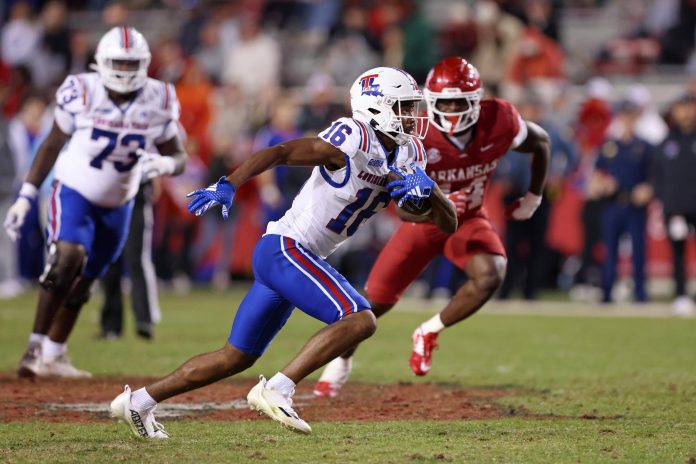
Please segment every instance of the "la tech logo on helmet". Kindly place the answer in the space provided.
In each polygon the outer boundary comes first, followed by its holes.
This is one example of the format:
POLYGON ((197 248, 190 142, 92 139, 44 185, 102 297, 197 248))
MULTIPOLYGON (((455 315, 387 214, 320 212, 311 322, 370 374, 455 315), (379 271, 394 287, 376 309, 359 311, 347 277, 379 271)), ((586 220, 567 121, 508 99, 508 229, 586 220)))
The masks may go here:
POLYGON ((380 75, 378 74, 370 74, 372 75, 367 75, 360 78, 360 82, 362 87, 361 95, 375 96, 383 96, 383 93, 381 92, 379 84, 374 84, 374 79, 380 75))

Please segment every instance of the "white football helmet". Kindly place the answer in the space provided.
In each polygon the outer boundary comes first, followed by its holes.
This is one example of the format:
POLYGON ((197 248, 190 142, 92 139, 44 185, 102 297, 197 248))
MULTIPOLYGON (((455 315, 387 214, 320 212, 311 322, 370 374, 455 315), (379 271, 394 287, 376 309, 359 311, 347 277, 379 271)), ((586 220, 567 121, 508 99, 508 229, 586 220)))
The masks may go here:
POLYGON ((359 76, 352 86, 350 92, 353 118, 369 125, 393 139, 399 145, 405 145, 411 136, 421 139, 426 135, 429 122, 427 116, 420 116, 419 105, 423 100, 423 94, 413 77, 404 71, 397 68, 385 67, 377 67, 364 72, 359 76), (407 102, 413 103, 413 107, 402 105, 407 102))
POLYGON ((124 93, 129 93, 139 89, 145 84, 147 77, 147 72, 151 59, 151 54, 146 40, 137 30, 131 27, 122 26, 112 28, 99 41, 95 55, 96 65, 93 65, 93 69, 98 72, 104 85, 115 92, 124 93))

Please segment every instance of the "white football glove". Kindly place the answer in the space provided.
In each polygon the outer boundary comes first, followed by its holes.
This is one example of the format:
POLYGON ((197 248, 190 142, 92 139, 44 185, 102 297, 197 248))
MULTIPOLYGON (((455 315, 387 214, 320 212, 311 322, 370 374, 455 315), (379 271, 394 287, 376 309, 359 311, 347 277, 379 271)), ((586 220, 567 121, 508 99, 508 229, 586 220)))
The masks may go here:
POLYGON ((150 180, 156 177, 172 175, 175 171, 176 167, 176 162, 174 158, 170 156, 163 156, 157 153, 150 153, 140 148, 135 151, 141 160, 142 180, 150 180))
POLYGON ((519 220, 526 220, 532 217, 532 216, 541 203, 542 197, 528 191, 525 196, 516 200, 506 208, 506 217, 510 219, 519 220))
POLYGON ((672 240, 677 241, 681 241, 685 240, 688 236, 689 232, 689 226, 684 216, 680 215, 676 215, 671 217, 668 223, 668 230, 669 236, 672 240))
POLYGON ((17 241, 20 236, 20 229, 24 223, 27 215, 31 208, 31 201, 37 197, 38 193, 38 189, 33 185, 26 182, 22 185, 18 198, 9 209, 4 222, 4 226, 7 234, 13 242, 17 241))

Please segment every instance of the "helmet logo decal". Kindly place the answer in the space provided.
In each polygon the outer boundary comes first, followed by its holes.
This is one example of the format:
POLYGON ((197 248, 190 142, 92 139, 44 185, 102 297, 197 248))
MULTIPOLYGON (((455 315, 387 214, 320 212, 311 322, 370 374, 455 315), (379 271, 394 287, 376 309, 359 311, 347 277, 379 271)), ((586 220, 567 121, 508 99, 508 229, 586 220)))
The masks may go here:
POLYGON ((384 96, 380 89, 379 84, 374 84, 374 79, 380 75, 378 74, 370 74, 360 78, 360 83, 362 87, 361 95, 376 96, 384 96))

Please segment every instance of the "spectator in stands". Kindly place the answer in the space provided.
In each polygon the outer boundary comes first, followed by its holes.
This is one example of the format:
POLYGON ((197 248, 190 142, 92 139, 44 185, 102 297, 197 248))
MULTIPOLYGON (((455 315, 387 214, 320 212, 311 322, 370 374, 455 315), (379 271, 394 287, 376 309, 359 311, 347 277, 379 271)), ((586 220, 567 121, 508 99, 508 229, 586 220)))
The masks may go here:
POLYGON ((89 34, 84 30, 76 30, 71 33, 70 40, 70 55, 69 66, 67 74, 76 74, 91 71, 90 64, 94 62, 94 48, 90 40, 89 34))
MULTIPOLYGON (((4 218, 15 199, 16 190, 20 182, 17 172, 17 166, 18 162, 9 146, 7 121, 0 114, 0 216, 4 218)), ((24 289, 18 277, 17 247, 10 239, 7 234, 0 234, 0 299, 11 298, 16 296, 24 289)))
POLYGON ((39 48, 42 35, 40 26, 33 17, 33 13, 29 4, 24 1, 18 1, 11 7, 9 15, 9 20, 3 25, 0 39, 2 55, 2 61, 11 66, 24 65, 30 65, 39 48))
POLYGON ((632 252, 634 294, 636 302, 647 302, 647 296, 645 286, 646 230, 646 206, 653 196, 653 190, 648 180, 652 149, 651 145, 636 135, 635 126, 641 113, 641 107, 634 102, 624 97, 618 104, 616 117, 619 121, 620 133, 617 137, 609 137, 601 147, 588 187, 588 197, 603 200, 603 209, 601 217, 601 235, 605 250, 605 257, 602 269, 602 302, 607 303, 612 302, 612 292, 615 281, 622 237, 626 234, 631 236, 632 252))
POLYGON ((222 80, 224 84, 233 84, 238 85, 244 95, 258 101, 269 104, 280 84, 280 74, 281 58, 280 49, 277 39, 261 30, 260 18, 252 13, 245 13, 240 22, 240 40, 225 58, 222 80))
MULTIPOLYGON (((537 123, 548 132, 551 142, 551 155, 547 180, 541 204, 531 219, 524 221, 507 220, 505 228, 505 248, 508 254, 508 271, 498 294, 501 299, 509 298, 516 285, 522 283, 523 297, 528 300, 535 299, 543 285, 551 254, 546 244, 546 238, 549 221, 549 215, 552 205, 557 199, 562 186, 567 176, 576 166, 578 159, 575 147, 564 132, 546 117, 544 103, 540 97, 529 89, 524 92, 525 98, 517 107, 521 117, 525 120, 537 123)), ((500 160, 496 173, 506 187, 504 202, 508 204, 528 191, 531 178, 528 155, 512 151, 500 160)))
POLYGON ((524 0, 523 7, 524 16, 528 24, 533 26, 543 33, 547 37, 556 42, 560 42, 559 27, 559 10, 557 5, 561 2, 549 0, 524 0))
MULTIPOLYGON (((25 98, 19 113, 9 121, 9 144, 16 160, 19 178, 24 179, 39 146, 49 132, 52 122, 52 112, 47 111, 47 100, 40 93, 28 93, 25 98)), ((40 217, 41 204, 48 199, 53 180, 49 178, 42 186, 39 197, 32 201, 32 207, 20 231, 19 250, 20 276, 28 280, 34 280, 43 272, 44 245, 44 230, 41 224, 40 217)))
POLYGON ((586 198, 587 184, 594 169, 599 150, 607 135, 607 131, 612 119, 612 110, 609 102, 613 93, 613 86, 604 78, 596 77, 589 80, 586 85, 586 97, 581 104, 577 118, 573 126, 575 130, 574 134, 580 160, 574 193, 580 196, 580 212, 577 216, 578 222, 573 226, 583 231, 583 244, 579 267, 575 274, 575 286, 572 293, 573 298, 595 301, 602 298, 596 294, 601 285, 601 219, 602 205, 600 199, 586 198))
POLYGON ((304 103, 300 113, 298 125, 301 130, 311 136, 319 133, 324 127, 327 121, 332 121, 339 118, 345 112, 345 108, 340 104, 333 101, 334 82, 329 74, 319 73, 312 76, 306 83, 304 95, 304 103))
POLYGON ((366 28, 366 13, 364 9, 357 7, 348 7, 342 17, 342 23, 338 28, 336 35, 330 43, 326 52, 326 60, 324 64, 325 69, 339 86, 350 86, 356 76, 356 69, 368 69, 378 64, 377 57, 371 45, 366 28))
POLYGON ((121 256, 109 268, 101 281, 104 297, 101 310, 100 324, 101 328, 100 338, 114 340, 122 337, 123 325, 123 300, 121 283, 125 267, 131 282, 131 299, 137 337, 149 340, 153 338, 155 325, 159 323, 161 318, 157 289, 157 281, 152 259, 152 242, 154 222, 153 217, 153 204, 155 200, 155 183, 160 183, 159 178, 142 183, 134 201, 128 237, 121 256))
POLYGON ((176 84, 176 94, 181 106, 181 114, 180 121, 186 133, 197 141, 199 146, 199 156, 206 164, 210 159, 210 148, 209 129, 210 123, 214 116, 212 103, 213 87, 197 60, 190 58, 186 60, 181 78, 176 84))
MULTIPOLYGON (((653 145, 657 145, 663 141, 667 135, 668 129, 666 122, 664 120, 651 105, 651 98, 649 90, 644 85, 638 84, 632 84, 627 89, 625 93, 625 99, 631 102, 636 107, 639 112, 639 116, 635 123, 634 131, 637 136, 653 145)), ((608 129, 608 133, 614 137, 620 137, 624 129, 620 125, 624 123, 622 118, 614 118, 608 129)))
POLYGON ((516 55, 514 56, 508 72, 505 93, 512 98, 516 97, 524 87, 536 84, 543 84, 547 82, 561 82, 566 78, 565 61, 565 56, 560 46, 534 26, 530 26, 525 29, 516 55))
POLYGON ((696 227, 696 183, 693 178, 696 171, 696 95, 689 93, 683 95, 671 108, 669 117, 671 125, 667 138, 656 148, 652 172, 657 198, 661 201, 673 254, 673 273, 675 284, 675 299, 672 307, 676 315, 689 316, 696 314, 696 308, 693 301, 687 294, 685 264, 685 246, 691 228, 696 227))
POLYGON ((436 36, 436 32, 426 18, 418 3, 414 0, 402 0, 402 17, 401 28, 403 31, 403 68, 407 70, 415 78, 417 82, 424 82, 427 75, 432 66, 434 66, 438 59, 435 40, 436 36))
POLYGON ((440 56, 460 56, 469 60, 473 54, 477 46, 478 40, 477 27, 472 14, 471 8, 465 2, 456 2, 449 5, 446 22, 440 30, 439 38, 440 56))
MULTIPOLYGON (((263 210, 264 223, 278 220, 290 206, 291 202, 311 173, 311 169, 300 169, 296 167, 278 166, 257 176, 258 187, 263 210)), ((297 127, 299 108, 297 102, 290 96, 286 96, 275 102, 270 123, 259 130, 254 141, 254 152, 264 148, 273 146, 302 136, 302 131, 297 127)))
POLYGON ((67 23, 67 9, 64 3, 60 0, 51 0, 45 4, 41 12, 42 38, 41 50, 43 63, 42 67, 43 71, 42 81, 47 84, 59 84, 63 78, 69 65, 71 53, 70 46, 70 30, 67 23))
POLYGON ((23 65, 19 65, 11 68, 9 67, 5 68, 1 79, 0 90, 0 102, 2 105, 2 111, 5 117, 9 119, 18 113, 22 104, 26 96, 32 89, 32 81, 31 72, 27 66, 23 65))
POLYGON ((486 90, 494 95, 499 95, 499 86, 505 77, 512 62, 518 51, 524 29, 524 25, 520 20, 509 14, 501 11, 497 3, 491 0, 476 1, 475 17, 477 24, 477 45, 471 60, 477 67, 481 74, 481 78, 486 84, 486 90))
POLYGON ((164 37, 153 48, 152 62, 149 71, 151 75, 157 79, 167 82, 176 83, 183 75, 186 65, 186 61, 180 46, 176 40, 164 37))

